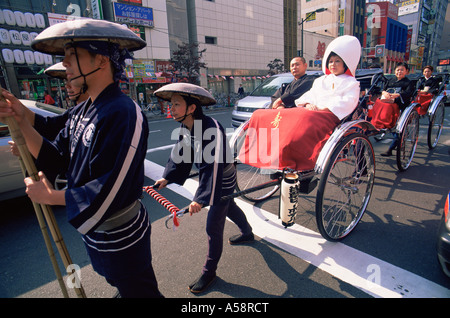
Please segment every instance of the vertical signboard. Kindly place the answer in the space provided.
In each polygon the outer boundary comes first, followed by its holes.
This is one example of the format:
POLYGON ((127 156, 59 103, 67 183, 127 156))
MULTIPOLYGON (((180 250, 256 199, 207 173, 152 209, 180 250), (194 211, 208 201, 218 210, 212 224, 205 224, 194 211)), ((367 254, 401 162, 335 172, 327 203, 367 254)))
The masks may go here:
POLYGON ((103 12, 101 0, 91 0, 91 3, 92 17, 95 19, 103 20, 103 12))
POLYGON ((409 28, 407 32, 406 48, 405 51, 405 61, 408 61, 410 57, 411 44, 412 38, 413 29, 411 28, 409 28))
POLYGON ((340 0, 339 9, 339 36, 345 35, 344 34, 345 18, 345 14, 346 0, 340 0))

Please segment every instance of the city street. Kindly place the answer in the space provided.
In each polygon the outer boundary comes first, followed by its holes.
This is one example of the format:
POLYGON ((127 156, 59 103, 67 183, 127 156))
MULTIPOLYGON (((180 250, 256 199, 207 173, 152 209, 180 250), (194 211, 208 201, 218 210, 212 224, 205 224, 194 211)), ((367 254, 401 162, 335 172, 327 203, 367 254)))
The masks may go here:
MULTIPOLYGON (((328 242, 321 237, 316 228, 314 210, 315 191, 300 198, 301 206, 295 226, 285 229, 278 219, 279 192, 267 201, 256 204, 240 199, 235 200, 246 214, 256 236, 256 242, 241 246, 230 246, 226 240, 237 232, 237 227, 229 221, 225 226, 224 249, 217 273, 218 279, 208 291, 197 296, 190 293, 187 286, 199 276, 206 256, 207 240, 205 230, 206 211, 180 218, 181 226, 176 230, 166 229, 164 223, 169 213, 147 194, 143 194, 143 201, 147 208, 152 222, 152 244, 153 264, 161 292, 168 298, 270 298, 299 298, 428 298, 450 298, 450 279, 444 275, 438 264, 435 246, 445 198, 450 186, 450 110, 447 106, 444 128, 439 145, 431 152, 426 145, 427 119, 422 117, 419 142, 413 162, 406 172, 398 172, 394 157, 381 157, 380 153, 386 150, 391 140, 373 141, 376 157, 376 177, 371 200, 364 216, 350 236, 338 243, 328 242)), ((32 207, 27 197, 0 202, 0 298, 62 297, 32 207)), ((116 290, 93 271, 79 234, 67 224, 63 208, 54 208, 55 215, 73 261, 81 270, 81 282, 88 298, 111 298, 116 290)), ((161 118, 149 118, 150 132, 146 165, 146 185, 152 185, 161 175, 176 137, 171 134, 178 124, 171 119, 161 118)), ((188 206, 198 182, 194 179, 188 181, 183 187, 173 185, 159 192, 179 208, 188 206)), ((232 108, 206 111, 226 128, 230 127, 232 108)), ((71 297, 75 297, 74 291, 70 290, 71 297)))

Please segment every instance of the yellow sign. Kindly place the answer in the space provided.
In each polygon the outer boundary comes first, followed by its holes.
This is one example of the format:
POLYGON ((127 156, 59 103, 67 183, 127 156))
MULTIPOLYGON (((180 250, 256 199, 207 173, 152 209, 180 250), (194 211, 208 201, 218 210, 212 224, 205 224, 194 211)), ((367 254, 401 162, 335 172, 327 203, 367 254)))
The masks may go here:
POLYGON ((306 15, 306 19, 305 21, 307 22, 316 20, 316 12, 311 12, 313 13, 307 13, 306 15))
POLYGON ((411 0, 407 1, 404 1, 397 5, 400 7, 406 6, 414 4, 419 3, 419 0, 411 0))
POLYGON ((339 20, 340 24, 346 23, 345 22, 345 11, 344 9, 340 9, 339 12, 339 18, 340 22, 339 20))

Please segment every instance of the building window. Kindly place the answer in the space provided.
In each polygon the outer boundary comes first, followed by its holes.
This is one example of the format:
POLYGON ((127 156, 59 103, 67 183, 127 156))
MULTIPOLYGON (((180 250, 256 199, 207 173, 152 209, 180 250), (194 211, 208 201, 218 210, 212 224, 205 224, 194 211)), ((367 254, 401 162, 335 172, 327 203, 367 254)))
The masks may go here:
POLYGON ((216 37, 206 36, 205 37, 205 44, 209 44, 216 45, 217 43, 217 39, 216 37))

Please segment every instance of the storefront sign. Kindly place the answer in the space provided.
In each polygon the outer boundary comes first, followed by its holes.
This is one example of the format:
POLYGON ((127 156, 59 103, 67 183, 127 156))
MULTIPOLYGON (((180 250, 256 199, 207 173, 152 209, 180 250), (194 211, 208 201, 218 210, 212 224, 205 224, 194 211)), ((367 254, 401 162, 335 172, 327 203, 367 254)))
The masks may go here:
POLYGON ((53 63, 52 56, 47 54, 44 54, 39 52, 35 52, 28 50, 23 51, 19 49, 12 50, 10 49, 2 49, 2 56, 5 62, 5 63, 30 64, 45 65, 43 64, 49 65, 53 63))
POLYGON ((27 12, 25 13, 18 11, 13 11, 6 9, 0 11, 0 24, 5 24, 11 26, 15 26, 35 28, 45 28, 45 20, 43 14, 35 14, 27 12))
POLYGON ((405 1, 400 4, 399 5, 399 11, 398 16, 401 16, 409 14, 418 12, 418 11, 420 7, 420 1, 418 0, 412 0, 410 1, 405 1))
POLYGON ((375 50, 375 57, 383 57, 385 52, 385 45, 383 44, 379 45, 376 45, 375 50))
POLYGON ((407 37, 405 53, 405 60, 408 61, 410 57, 411 45, 413 29, 411 28, 409 28, 407 33, 407 37))
POLYGON ((2 49, 2 54, 3 58, 6 63, 14 63, 14 57, 13 53, 11 49, 2 49))
POLYGON ((28 64, 49 65, 54 63, 51 55, 34 52, 29 48, 33 40, 38 34, 36 28, 45 28, 45 22, 43 14, 35 14, 28 12, 13 11, 5 9, 0 11, 0 25, 4 25, 4 28, 0 28, 0 43, 2 46, 1 52, 5 63, 28 64), (15 29, 17 27, 29 29, 20 31, 15 29), (24 49, 17 48, 17 46, 24 46, 24 49), (11 45, 15 46, 10 48, 11 45))
POLYGON ((115 2, 113 2, 114 8, 115 20, 118 22, 139 25, 147 27, 154 27, 153 14, 153 9, 151 8, 134 6, 115 2))

